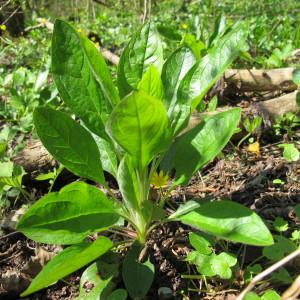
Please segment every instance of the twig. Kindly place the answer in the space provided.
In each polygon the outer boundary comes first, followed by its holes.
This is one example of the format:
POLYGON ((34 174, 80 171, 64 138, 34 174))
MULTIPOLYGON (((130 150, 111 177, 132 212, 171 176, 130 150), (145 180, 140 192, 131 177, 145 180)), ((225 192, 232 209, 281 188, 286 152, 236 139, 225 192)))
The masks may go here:
POLYGON ((4 239, 13 235, 20 233, 21 232, 15 231, 12 232, 0 237, 0 241, 2 239, 4 239))
POLYGON ((239 295, 236 299, 237 300, 243 300, 247 293, 251 291, 254 287, 255 285, 265 277, 269 275, 276 270, 295 258, 299 255, 300 255, 300 249, 298 249, 293 252, 279 261, 274 264, 259 274, 255 276, 249 284, 239 295))

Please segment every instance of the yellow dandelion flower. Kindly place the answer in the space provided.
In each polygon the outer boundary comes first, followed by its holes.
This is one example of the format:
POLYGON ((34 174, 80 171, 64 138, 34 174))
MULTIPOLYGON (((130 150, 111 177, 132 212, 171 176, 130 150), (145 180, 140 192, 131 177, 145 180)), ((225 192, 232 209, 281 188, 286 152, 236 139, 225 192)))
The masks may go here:
POLYGON ((0 27, 1 32, 2 31, 6 31, 7 29, 6 25, 5 24, 1 24, 0 27))
POLYGON ((154 173, 151 179, 151 183, 155 188, 160 189, 158 188, 163 188, 167 187, 170 178, 169 177, 167 174, 165 176, 162 170, 159 173, 155 172, 154 173))
POLYGON ((251 144, 249 144, 248 148, 247 146, 247 151, 254 153, 257 155, 260 155, 260 146, 259 142, 255 142, 251 144))
POLYGON ((184 23, 181 24, 182 29, 186 30, 187 28, 188 30, 188 24, 184 23))

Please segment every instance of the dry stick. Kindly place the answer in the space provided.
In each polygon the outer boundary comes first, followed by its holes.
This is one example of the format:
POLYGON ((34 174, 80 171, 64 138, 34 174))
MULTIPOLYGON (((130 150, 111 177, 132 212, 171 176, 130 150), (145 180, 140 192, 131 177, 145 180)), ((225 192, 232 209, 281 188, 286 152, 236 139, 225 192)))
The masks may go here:
POLYGON ((243 300, 247 293, 251 291, 257 283, 267 276, 269 275, 276 270, 295 258, 299 255, 300 255, 300 249, 298 249, 293 252, 279 261, 268 268, 259 274, 254 277, 250 283, 239 295, 236 299, 237 300, 243 300))

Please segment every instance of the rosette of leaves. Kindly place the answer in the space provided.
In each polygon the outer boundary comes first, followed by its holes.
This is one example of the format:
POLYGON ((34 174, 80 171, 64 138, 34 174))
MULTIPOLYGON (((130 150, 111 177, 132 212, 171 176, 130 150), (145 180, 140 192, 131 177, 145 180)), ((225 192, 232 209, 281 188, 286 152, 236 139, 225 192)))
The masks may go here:
MULTIPOLYGON (((116 246, 109 238, 102 236, 91 242, 88 237, 112 227, 123 232, 120 220, 130 224, 133 247, 128 252, 122 264, 122 275, 125 286, 131 298, 143 298, 153 282, 154 267, 148 257, 142 263, 138 258, 150 231, 158 223, 179 221, 227 240, 263 246, 273 244, 272 236, 262 221, 255 213, 239 204, 227 200, 200 204, 194 201, 188 202, 168 217, 163 210, 162 201, 151 198, 150 188, 152 175, 160 169, 167 175, 175 169, 175 177, 169 190, 180 184, 186 184, 193 174, 214 158, 225 146, 236 129, 240 119, 240 110, 236 108, 211 116, 195 127, 185 131, 191 114, 208 91, 219 78, 245 45, 246 33, 243 23, 236 24, 201 60, 197 60, 192 51, 187 46, 180 47, 165 61, 163 55, 162 43, 153 23, 147 22, 135 33, 122 54, 118 68, 118 87, 114 86, 111 76, 102 56, 91 42, 65 22, 57 20, 54 27, 52 43, 52 72, 55 84, 64 102, 81 122, 75 120, 66 113, 47 107, 38 107, 34 113, 34 122, 37 133, 46 148, 57 160, 73 173, 110 189, 105 179, 104 171, 110 173, 117 181, 122 197, 122 202, 115 198, 112 193, 106 195, 96 187, 83 181, 71 183, 59 191, 47 194, 31 207, 19 222, 18 229, 28 237, 40 243, 67 245, 65 249, 52 259, 33 280, 30 287, 21 295, 25 296, 48 286, 97 259, 108 251, 113 251, 116 246)), ((101 291, 110 297, 107 288, 98 287, 105 280, 111 280, 117 276, 98 278, 91 274, 98 293, 88 293, 84 299, 105 299, 101 291)), ((114 292, 110 284, 111 292, 126 297, 123 291, 114 292)), ((99 265, 90 268, 88 274, 97 269, 99 265)))

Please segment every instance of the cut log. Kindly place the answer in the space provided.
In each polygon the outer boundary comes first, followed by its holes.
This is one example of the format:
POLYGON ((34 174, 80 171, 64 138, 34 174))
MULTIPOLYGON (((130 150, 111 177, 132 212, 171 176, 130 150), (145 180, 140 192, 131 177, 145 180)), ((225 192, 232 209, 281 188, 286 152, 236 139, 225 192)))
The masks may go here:
POLYGON ((246 92, 261 91, 275 91, 279 90, 284 91, 293 91, 297 89, 296 83, 295 85, 292 80, 292 74, 295 68, 279 68, 281 69, 259 70, 258 69, 240 70, 234 69, 225 71, 225 81, 228 85, 227 92, 232 91, 246 92))
MULTIPOLYGON (((251 103, 249 107, 243 109, 243 113, 248 113, 255 112, 260 115, 266 120, 274 120, 275 118, 288 112, 297 112, 298 109, 296 99, 297 91, 275 98, 268 100, 259 102, 255 102, 251 103)), ((212 112, 199 113, 195 113, 191 116, 189 124, 185 131, 195 127, 202 121, 204 117, 228 110, 234 107, 227 106, 219 107, 216 111, 212 112)))
POLYGON ((288 112, 297 112, 298 109, 296 99, 298 91, 294 91, 294 92, 286 94, 282 96, 272 99, 255 103, 259 110, 264 114, 269 116, 271 120, 273 120, 278 116, 282 115, 288 112))
POLYGON ((25 147, 13 160, 15 163, 23 167, 27 172, 31 172, 39 170, 39 171, 44 170, 48 170, 54 167, 56 164, 55 160, 53 158, 45 148, 39 140, 29 139, 26 143, 25 147))

